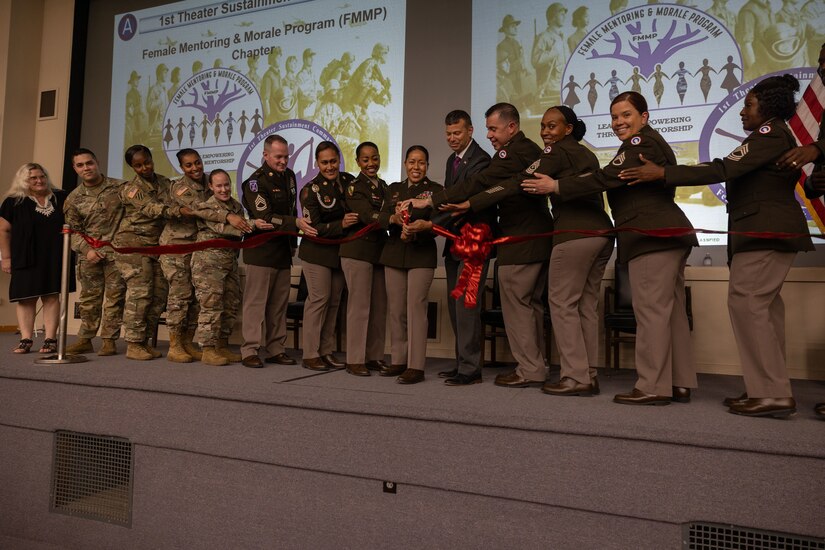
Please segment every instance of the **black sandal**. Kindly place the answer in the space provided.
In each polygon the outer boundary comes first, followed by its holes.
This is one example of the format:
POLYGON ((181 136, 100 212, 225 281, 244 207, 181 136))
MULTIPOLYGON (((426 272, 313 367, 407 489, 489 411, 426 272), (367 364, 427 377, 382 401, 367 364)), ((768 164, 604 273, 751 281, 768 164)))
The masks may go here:
POLYGON ((13 351, 13 353, 20 354, 25 354, 30 352, 33 342, 31 339, 26 338, 20 340, 18 345, 13 351))
POLYGON ((57 353, 57 343, 56 339, 49 338, 45 339, 42 347, 40 348, 39 353, 44 354, 57 353))

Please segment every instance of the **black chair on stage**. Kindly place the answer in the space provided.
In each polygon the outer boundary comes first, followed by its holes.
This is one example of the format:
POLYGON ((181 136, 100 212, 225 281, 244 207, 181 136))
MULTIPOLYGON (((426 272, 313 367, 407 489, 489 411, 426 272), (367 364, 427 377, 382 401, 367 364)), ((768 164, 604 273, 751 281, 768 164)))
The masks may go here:
POLYGON ((294 339, 294 349, 300 349, 299 332, 303 323, 303 318, 304 304, 308 295, 308 290, 306 280, 303 272, 300 277, 299 284, 290 284, 291 288, 297 289, 296 301, 288 303, 286 315, 287 321, 287 331, 293 331, 294 339))
MULTIPOLYGON (((620 343, 635 343, 637 327, 635 315, 633 310, 628 268, 627 264, 616 261, 614 265, 615 276, 613 285, 605 287, 604 304, 605 354, 606 367, 618 370, 620 366, 620 343)), ((692 299, 690 286, 685 286, 686 309, 690 330, 693 331, 692 299)))

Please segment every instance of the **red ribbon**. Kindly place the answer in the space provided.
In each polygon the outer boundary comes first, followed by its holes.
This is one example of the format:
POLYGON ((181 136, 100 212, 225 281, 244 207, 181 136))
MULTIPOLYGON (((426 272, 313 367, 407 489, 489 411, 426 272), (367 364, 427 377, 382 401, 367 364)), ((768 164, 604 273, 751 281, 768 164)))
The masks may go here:
POLYGON ((293 232, 277 231, 261 233, 240 241, 225 239, 213 239, 183 244, 136 247, 118 247, 107 241, 100 240, 71 229, 63 229, 64 233, 76 234, 84 239, 91 247, 96 249, 106 246, 121 254, 130 254, 134 253, 148 255, 177 254, 187 254, 192 252, 215 248, 245 249, 258 247, 272 239, 281 236, 298 236, 322 244, 342 244, 356 240, 379 227, 379 223, 371 223, 350 236, 340 239, 330 239, 310 236, 293 232))

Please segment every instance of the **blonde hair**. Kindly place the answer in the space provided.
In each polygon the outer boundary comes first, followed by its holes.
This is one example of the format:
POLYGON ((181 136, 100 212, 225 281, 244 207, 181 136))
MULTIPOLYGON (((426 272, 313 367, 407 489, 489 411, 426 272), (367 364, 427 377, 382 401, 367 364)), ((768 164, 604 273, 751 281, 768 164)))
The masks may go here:
POLYGON ((27 180, 32 170, 38 170, 42 171, 46 178, 50 191, 54 192, 54 187, 46 170, 43 166, 37 163, 26 163, 19 168, 14 177, 10 188, 4 197, 14 197, 20 200, 30 195, 29 184, 27 180))

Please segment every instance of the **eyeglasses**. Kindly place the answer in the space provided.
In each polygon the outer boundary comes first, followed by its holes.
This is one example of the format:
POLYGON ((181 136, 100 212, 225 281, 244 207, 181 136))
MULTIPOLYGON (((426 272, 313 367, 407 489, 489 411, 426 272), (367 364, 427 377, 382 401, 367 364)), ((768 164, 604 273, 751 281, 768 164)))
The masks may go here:
POLYGON ((31 176, 27 178, 27 181, 31 182, 40 181, 48 181, 48 178, 45 176, 31 176))

